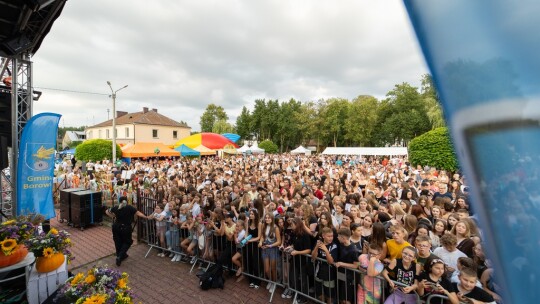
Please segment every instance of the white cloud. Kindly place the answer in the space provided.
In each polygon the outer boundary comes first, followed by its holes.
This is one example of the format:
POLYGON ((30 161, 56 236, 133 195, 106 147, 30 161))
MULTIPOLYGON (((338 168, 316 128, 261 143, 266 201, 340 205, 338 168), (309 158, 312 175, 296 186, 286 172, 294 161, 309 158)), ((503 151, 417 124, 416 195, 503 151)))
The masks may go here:
MULTIPOLYGON (((311 100, 333 97, 353 98, 362 93, 382 97, 398 83, 407 82, 418 86, 421 75, 427 72, 401 0, 374 2, 348 0, 338 1, 269 1, 223 1, 211 0, 189 1, 96 0, 92 1, 69 1, 39 50, 34 57, 34 86, 110 94, 106 81, 110 80, 116 90, 127 83, 129 87, 117 94, 117 109, 131 112, 140 111, 143 106, 154 108, 174 119, 186 121, 195 130, 199 129, 199 118, 207 104, 214 103, 224 106, 233 124, 243 105, 252 106, 255 98, 311 100)), ((35 112, 56 112, 63 115, 63 124, 67 126, 91 125, 107 119, 107 109, 113 107, 107 95, 77 94, 43 89, 44 94, 35 105, 35 112)))

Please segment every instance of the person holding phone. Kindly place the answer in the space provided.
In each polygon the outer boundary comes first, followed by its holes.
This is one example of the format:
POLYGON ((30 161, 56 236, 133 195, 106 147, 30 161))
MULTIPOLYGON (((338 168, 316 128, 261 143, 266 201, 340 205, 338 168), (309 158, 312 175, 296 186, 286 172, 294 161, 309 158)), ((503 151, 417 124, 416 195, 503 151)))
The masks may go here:
POLYGON ((460 302, 470 304, 478 304, 485 303, 494 304, 496 303, 493 297, 489 293, 482 289, 476 286, 477 279, 476 270, 469 268, 463 268, 460 272, 459 277, 460 283, 452 283, 452 285, 457 292, 457 297, 460 302))

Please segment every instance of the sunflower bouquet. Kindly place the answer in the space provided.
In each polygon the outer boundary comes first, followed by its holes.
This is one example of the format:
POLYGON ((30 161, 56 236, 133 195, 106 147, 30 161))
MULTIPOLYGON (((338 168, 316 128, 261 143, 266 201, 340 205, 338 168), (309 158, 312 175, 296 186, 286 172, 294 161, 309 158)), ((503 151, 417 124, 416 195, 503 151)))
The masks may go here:
POLYGON ((29 238, 34 234, 35 229, 35 225, 33 224, 25 218, 19 218, 15 219, 9 220, 0 224, 0 243, 1 249, 4 255, 9 256, 21 245, 29 238))
POLYGON ((72 246, 70 237, 69 239, 70 234, 64 230, 59 231, 52 227, 48 233, 42 233, 34 236, 28 239, 25 244, 29 251, 33 252, 35 257, 49 257, 56 253, 62 253, 67 256, 68 263, 74 259, 69 249, 72 246))
POLYGON ((131 290, 128 286, 128 273, 109 268, 106 266, 95 266, 86 272, 79 273, 68 279, 63 287, 59 290, 58 295, 55 299, 55 302, 64 303, 89 304, 93 304, 97 303, 102 304, 129 304, 133 303, 133 294, 131 290))

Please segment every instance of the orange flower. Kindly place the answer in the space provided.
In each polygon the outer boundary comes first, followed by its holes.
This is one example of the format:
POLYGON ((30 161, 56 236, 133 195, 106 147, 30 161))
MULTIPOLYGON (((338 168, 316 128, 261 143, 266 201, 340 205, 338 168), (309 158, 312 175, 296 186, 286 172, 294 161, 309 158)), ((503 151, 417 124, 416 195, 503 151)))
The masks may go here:
POLYGON ((84 304, 104 304, 106 300, 106 295, 102 294, 96 294, 98 295, 94 295, 86 299, 83 303, 84 304))
POLYGON ((57 235, 58 234, 58 230, 54 228, 51 228, 50 231, 51 234, 57 235))
POLYGON ((84 274, 83 273, 79 273, 72 279, 71 284, 73 286, 77 285, 84 277, 84 274))
POLYGON ((123 278, 118 280, 117 287, 120 289, 125 289, 127 286, 127 279, 126 279, 123 278))
POLYGON ((93 274, 89 274, 86 278, 85 281, 87 284, 91 284, 95 282, 96 280, 95 276, 93 274))

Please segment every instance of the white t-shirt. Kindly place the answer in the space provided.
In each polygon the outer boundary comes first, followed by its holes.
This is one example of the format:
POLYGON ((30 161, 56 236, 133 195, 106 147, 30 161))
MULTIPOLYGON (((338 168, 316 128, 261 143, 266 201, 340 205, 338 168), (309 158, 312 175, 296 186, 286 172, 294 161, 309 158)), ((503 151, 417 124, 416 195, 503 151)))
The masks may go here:
POLYGON ((455 269, 457 269, 457 262, 458 258, 463 257, 467 257, 467 255, 457 249, 455 251, 451 252, 450 252, 443 247, 442 246, 437 248, 433 251, 433 253, 444 261, 446 265, 451 267, 455 269))

